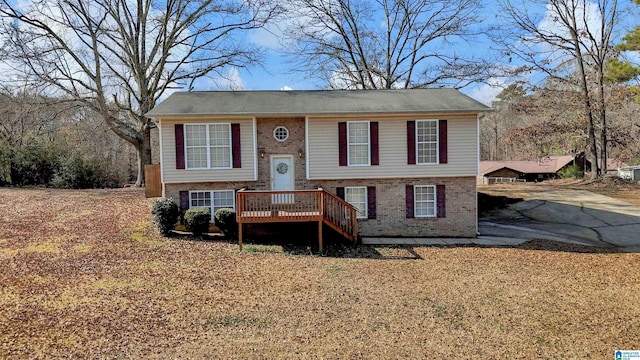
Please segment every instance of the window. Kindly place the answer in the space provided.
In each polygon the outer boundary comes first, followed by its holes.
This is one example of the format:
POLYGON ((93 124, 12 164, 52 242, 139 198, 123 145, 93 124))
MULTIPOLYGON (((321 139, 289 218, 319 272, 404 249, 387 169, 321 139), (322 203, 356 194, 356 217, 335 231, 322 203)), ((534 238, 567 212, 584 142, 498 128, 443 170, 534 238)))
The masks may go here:
POLYGON ((274 130, 273 134, 275 139, 279 142, 283 142, 287 140, 289 136, 289 132, 287 128, 283 126, 277 126, 274 130))
POLYGON ((367 209, 368 211, 367 187, 345 187, 344 190, 345 201, 357 208, 357 218, 368 218, 367 209))
POLYGON ((416 154, 417 164, 434 164, 438 163, 438 120, 420 120, 416 122, 416 154))
POLYGON ((188 169, 231 168, 232 164, 231 133, 231 125, 227 123, 219 124, 185 124, 185 136, 186 164, 188 169))
POLYGON ((365 121, 360 122, 347 122, 348 144, 348 152, 349 166, 366 166, 370 165, 370 136, 369 132, 370 128, 369 122, 365 121))
POLYGON ((202 207, 209 208, 212 215, 219 209, 224 208, 230 208, 235 210, 235 194, 234 190, 222 190, 220 191, 194 191, 190 192, 190 203, 189 201, 190 208, 202 207))
POLYGON ((414 188, 414 213, 416 218, 421 217, 436 217, 436 187, 433 185, 424 186, 420 186, 416 185, 414 188))

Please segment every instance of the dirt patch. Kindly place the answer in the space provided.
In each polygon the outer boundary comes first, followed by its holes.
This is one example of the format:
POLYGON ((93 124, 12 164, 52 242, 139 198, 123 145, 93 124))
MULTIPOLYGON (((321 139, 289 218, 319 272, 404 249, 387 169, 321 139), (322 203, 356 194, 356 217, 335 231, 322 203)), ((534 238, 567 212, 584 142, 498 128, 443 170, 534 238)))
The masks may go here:
POLYGON ((249 244, 241 254, 234 243, 159 237, 150 227, 149 202, 139 190, 87 191, 0 189, 0 358, 86 357, 91 358, 376 358, 556 358, 560 352, 567 358, 607 358, 615 349, 636 348, 640 341, 640 255, 593 251, 589 253, 548 243, 530 243, 517 248, 448 247, 367 247, 335 249, 335 256, 317 256, 304 251, 296 253, 271 244, 249 244))

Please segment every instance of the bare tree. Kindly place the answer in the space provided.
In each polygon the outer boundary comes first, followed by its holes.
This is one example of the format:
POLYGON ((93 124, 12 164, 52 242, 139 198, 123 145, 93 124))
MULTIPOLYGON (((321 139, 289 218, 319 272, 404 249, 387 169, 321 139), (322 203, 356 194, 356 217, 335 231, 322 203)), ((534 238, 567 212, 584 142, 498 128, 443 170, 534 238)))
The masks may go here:
POLYGON ((449 1, 429 0, 288 0, 294 19, 287 34, 290 50, 297 58, 297 69, 323 81, 327 81, 330 88, 371 89, 418 88, 441 86, 463 87, 473 82, 485 80, 488 62, 469 56, 468 45, 482 35, 480 11, 482 2, 477 0, 455 0, 449 1))
POLYGON ((14 73, 33 82, 46 84, 52 94, 74 101, 81 101, 95 110, 113 132, 136 148, 138 159, 138 175, 136 185, 144 185, 144 165, 151 163, 150 129, 153 123, 144 116, 166 92, 176 88, 192 89, 198 79, 215 74, 219 75, 231 66, 243 67, 258 61, 256 49, 238 41, 234 34, 263 26, 279 9, 267 0, 249 0, 239 1, 191 0, 104 0, 100 1, 78 0, 32 0, 25 3, 6 0, 1 0, 0 5, 2 48, 0 53, 14 68, 14 73))
MULTIPOLYGON (((606 108, 604 66, 611 56, 612 36, 620 15, 617 0, 528 0, 526 1, 502 1, 501 5, 506 31, 501 31, 495 38, 496 42, 501 45, 506 55, 517 65, 523 65, 515 68, 517 73, 530 72, 540 72, 553 79, 574 85, 580 95, 584 118, 586 122, 587 144, 594 169, 598 169, 597 120, 600 120, 600 143, 602 150, 602 166, 606 167, 606 108)), ((598 171, 592 171, 592 178, 597 177, 598 171)))

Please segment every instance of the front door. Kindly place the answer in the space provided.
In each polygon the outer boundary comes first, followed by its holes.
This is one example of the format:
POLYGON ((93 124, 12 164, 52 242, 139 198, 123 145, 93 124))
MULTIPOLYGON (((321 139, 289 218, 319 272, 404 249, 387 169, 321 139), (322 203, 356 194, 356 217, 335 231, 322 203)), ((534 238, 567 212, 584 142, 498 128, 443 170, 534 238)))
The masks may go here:
MULTIPOLYGON (((289 155, 273 155, 271 158, 271 189, 274 191, 286 191, 295 189, 295 182, 293 162, 293 156, 289 155)), ((293 202, 293 194, 281 194, 279 195, 273 195, 273 203, 288 203, 293 202)))

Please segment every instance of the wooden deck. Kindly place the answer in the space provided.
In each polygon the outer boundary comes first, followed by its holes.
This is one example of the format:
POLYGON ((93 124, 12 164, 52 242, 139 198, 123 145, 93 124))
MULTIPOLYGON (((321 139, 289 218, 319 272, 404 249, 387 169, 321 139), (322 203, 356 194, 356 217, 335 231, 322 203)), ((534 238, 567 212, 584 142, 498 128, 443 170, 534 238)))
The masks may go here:
POLYGON ((322 252, 322 225, 326 224, 350 241, 357 241, 358 229, 356 217, 357 211, 353 206, 341 199, 321 189, 315 190, 277 191, 255 191, 239 190, 236 195, 236 215, 239 226, 239 244, 242 249, 243 229, 243 224, 250 223, 276 223, 299 222, 318 222, 318 230, 319 248, 322 252))

